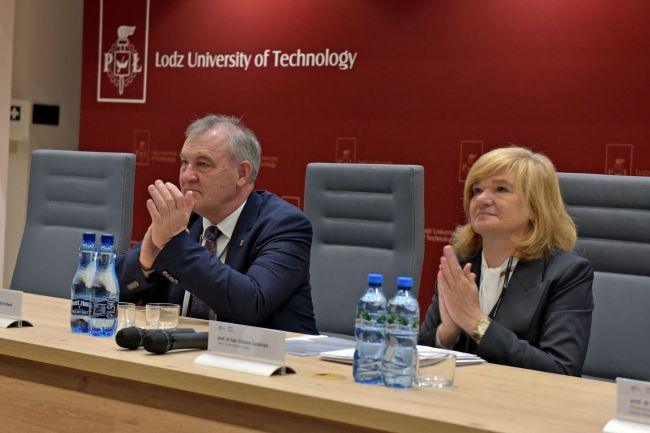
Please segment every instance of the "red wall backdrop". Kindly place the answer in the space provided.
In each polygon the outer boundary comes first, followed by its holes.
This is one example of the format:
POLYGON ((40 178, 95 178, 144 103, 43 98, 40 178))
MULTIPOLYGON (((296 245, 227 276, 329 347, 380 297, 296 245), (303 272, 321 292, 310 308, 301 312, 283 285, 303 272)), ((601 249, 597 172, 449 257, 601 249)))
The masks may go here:
POLYGON ((305 166, 312 161, 336 161, 414 163, 426 166, 426 253, 420 299, 424 309, 433 293, 433 274, 441 249, 455 226, 463 221, 461 202, 463 172, 477 155, 511 141, 548 154, 560 171, 650 175, 650 2, 643 0, 592 0, 587 2, 508 0, 409 0, 203 0, 86 0, 84 7, 83 74, 80 149, 136 152, 138 156, 133 238, 140 239, 150 221, 145 207, 146 185, 159 178, 176 182, 184 128, 190 121, 211 111, 242 116, 259 137, 263 148, 263 162, 257 187, 273 191, 302 206, 305 166), (334 66, 296 66, 276 64, 274 51, 291 54, 298 52, 357 53, 353 67, 344 69, 334 66), (196 54, 234 54, 234 67, 195 67, 196 54), (130 33, 118 43, 118 26, 136 26, 130 33), (243 54, 252 56, 248 69, 236 67, 243 54), (260 60, 268 49, 268 62, 255 67, 256 54, 260 60))

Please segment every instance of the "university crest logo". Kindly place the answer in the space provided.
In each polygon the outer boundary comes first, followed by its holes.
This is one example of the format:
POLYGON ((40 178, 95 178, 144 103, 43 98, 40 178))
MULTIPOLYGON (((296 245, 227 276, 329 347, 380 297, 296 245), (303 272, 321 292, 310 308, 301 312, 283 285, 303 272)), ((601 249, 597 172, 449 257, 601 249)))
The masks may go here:
POLYGON ((107 74, 112 84, 118 88, 119 95, 124 94, 124 88, 131 84, 138 74, 142 72, 142 67, 140 63, 140 56, 134 44, 130 42, 128 38, 134 34, 137 26, 129 26, 123 25, 118 27, 117 32, 117 40, 104 55, 103 64, 103 72, 107 74))
POLYGON ((149 0, 99 0, 99 41, 97 57, 97 102, 126 103, 145 103, 147 90, 147 66, 149 31, 149 0))

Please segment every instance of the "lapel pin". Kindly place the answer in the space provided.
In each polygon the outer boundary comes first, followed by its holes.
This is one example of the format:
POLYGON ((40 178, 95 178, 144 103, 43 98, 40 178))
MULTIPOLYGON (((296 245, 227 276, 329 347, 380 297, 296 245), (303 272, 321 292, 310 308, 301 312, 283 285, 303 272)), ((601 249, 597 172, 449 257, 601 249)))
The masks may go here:
POLYGON ((243 238, 241 241, 240 239, 239 246, 240 248, 243 247, 244 242, 243 238))

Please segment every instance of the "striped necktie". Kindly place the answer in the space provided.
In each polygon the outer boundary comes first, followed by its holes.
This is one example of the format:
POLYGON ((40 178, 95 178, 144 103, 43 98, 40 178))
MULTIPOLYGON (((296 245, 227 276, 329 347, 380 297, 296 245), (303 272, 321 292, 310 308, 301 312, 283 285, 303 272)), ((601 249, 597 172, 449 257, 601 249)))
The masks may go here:
MULTIPOLYGON (((217 251, 217 240, 221 233, 216 225, 213 225, 206 228, 203 236, 205 248, 213 254, 216 255, 217 251)), ((209 308, 205 302, 194 296, 192 296, 189 316, 192 317, 204 319, 209 319, 209 308)))

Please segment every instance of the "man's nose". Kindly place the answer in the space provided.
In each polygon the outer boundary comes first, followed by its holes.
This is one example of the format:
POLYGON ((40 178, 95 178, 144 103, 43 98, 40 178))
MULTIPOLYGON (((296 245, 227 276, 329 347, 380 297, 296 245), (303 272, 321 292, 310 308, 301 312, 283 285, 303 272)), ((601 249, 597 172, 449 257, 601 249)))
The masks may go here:
POLYGON ((187 164, 186 166, 181 168, 180 173, 180 180, 182 181, 189 182, 197 180, 197 172, 191 164, 187 164))

